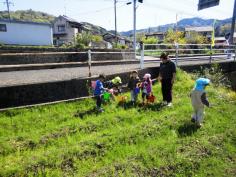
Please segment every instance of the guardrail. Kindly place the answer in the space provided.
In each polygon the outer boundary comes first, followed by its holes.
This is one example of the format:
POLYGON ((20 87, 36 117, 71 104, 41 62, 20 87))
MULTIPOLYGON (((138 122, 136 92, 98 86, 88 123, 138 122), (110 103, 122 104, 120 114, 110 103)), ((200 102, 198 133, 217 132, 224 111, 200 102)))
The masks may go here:
POLYGON ((236 60, 235 56, 236 50, 236 45, 232 45, 216 44, 213 46, 210 44, 180 44, 174 43, 176 44, 145 44, 141 45, 140 56, 141 54, 140 64, 140 68, 143 69, 144 65, 145 56, 154 56, 159 58, 161 53, 164 52, 168 52, 170 56, 171 57, 175 58, 175 62, 177 66, 178 65, 178 61, 180 57, 189 56, 193 57, 196 56, 209 56, 209 63, 211 63, 214 58, 212 57, 215 55, 227 55, 228 58, 234 57, 234 61, 236 60))

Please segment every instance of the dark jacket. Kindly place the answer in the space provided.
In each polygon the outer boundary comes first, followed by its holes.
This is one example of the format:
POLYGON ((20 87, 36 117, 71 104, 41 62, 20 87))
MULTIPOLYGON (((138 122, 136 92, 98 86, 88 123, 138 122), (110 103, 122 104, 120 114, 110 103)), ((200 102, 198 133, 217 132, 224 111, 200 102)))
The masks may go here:
POLYGON ((159 72, 163 80, 164 79, 172 79, 173 77, 173 73, 176 73, 176 68, 175 63, 170 60, 165 63, 161 63, 160 66, 160 70, 159 72))
POLYGON ((131 90, 135 89, 137 86, 137 85, 140 81, 139 77, 135 78, 131 77, 128 83, 128 88, 131 90))

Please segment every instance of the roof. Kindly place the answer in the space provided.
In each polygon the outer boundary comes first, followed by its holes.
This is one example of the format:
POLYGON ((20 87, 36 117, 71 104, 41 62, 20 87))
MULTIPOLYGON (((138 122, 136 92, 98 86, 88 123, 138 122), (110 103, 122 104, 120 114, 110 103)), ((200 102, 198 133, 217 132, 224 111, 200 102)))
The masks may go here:
POLYGON ((203 26, 201 27, 185 27, 185 31, 191 31, 202 32, 206 32, 213 31, 213 27, 211 26, 203 26))
POLYGON ((115 34, 110 33, 106 33, 102 35, 104 36, 102 37, 109 36, 106 38, 110 39, 113 38, 117 38, 121 40, 125 40, 125 41, 129 42, 131 41, 123 37, 118 35, 116 37, 115 34))
POLYGON ((59 18, 63 18, 68 22, 74 27, 79 28, 77 27, 82 27, 83 25, 76 20, 65 15, 60 16, 62 15, 60 15, 57 19, 59 18))
POLYGON ((222 41, 226 40, 225 37, 215 37, 215 41, 222 41))
POLYGON ((165 33, 163 32, 156 32, 154 33, 150 33, 144 35, 146 36, 152 36, 165 35, 165 33))
POLYGON ((65 15, 60 16, 58 17, 63 17, 64 18, 69 22, 76 23, 80 23, 78 21, 65 15))
POLYGON ((12 23, 27 24, 40 25, 53 26, 49 23, 43 23, 39 22, 25 21, 18 20, 12 19, 11 20, 7 19, 0 19, 0 22, 8 23, 12 23))

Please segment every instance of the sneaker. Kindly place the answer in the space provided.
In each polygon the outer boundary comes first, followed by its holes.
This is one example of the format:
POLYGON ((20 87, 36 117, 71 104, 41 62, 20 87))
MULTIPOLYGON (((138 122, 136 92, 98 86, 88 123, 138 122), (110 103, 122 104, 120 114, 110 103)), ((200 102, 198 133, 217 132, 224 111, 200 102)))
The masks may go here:
POLYGON ((197 127, 200 128, 203 126, 202 123, 197 123, 197 127))
POLYGON ((104 112, 104 109, 102 108, 98 108, 98 112, 104 112))
POLYGON ((193 118, 192 117, 191 122, 195 123, 197 121, 193 118))
POLYGON ((167 105, 168 104, 167 101, 162 101, 161 105, 162 104, 163 105, 167 105))
POLYGON ((171 107, 172 105, 171 101, 170 103, 167 104, 168 107, 171 107))

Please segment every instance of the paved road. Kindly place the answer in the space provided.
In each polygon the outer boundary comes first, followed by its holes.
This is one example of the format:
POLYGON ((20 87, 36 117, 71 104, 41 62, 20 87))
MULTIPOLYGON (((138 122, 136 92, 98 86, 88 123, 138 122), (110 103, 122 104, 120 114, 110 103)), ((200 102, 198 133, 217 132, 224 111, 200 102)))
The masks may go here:
MULTIPOLYGON (((1 72, 0 75, 0 87, 3 87, 17 85, 21 85, 37 83, 52 82, 56 81, 69 80, 77 78, 83 78, 88 76, 88 67, 78 67, 74 68, 63 68, 55 69, 35 70, 23 71, 5 72, 1 72)), ((139 64, 126 64, 124 65, 116 65, 96 66, 92 67, 92 76, 97 75, 101 73, 104 73, 108 75, 110 74, 121 73, 125 71, 128 71, 141 68, 139 64)), ((179 62, 179 65, 187 65, 191 64, 208 63, 209 61, 210 60, 206 60, 198 61, 200 60, 196 61, 185 61, 179 62)), ((144 67, 152 67, 159 66, 159 61, 150 61, 145 63, 144 67)))

